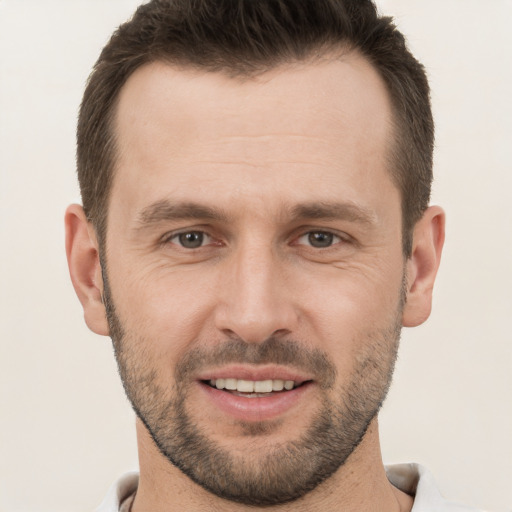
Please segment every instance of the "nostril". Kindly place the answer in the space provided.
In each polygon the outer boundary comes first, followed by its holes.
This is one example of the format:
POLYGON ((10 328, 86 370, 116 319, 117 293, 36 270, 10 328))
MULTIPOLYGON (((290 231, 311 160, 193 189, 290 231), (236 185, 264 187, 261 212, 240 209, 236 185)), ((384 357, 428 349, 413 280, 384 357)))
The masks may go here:
POLYGON ((287 329, 281 328, 283 329, 278 329, 272 333, 271 337, 279 337, 288 336, 292 333, 291 332, 289 329, 287 329))
MULTIPOLYGON (((290 336, 292 332, 291 330, 283 328, 272 331, 268 334, 263 334, 259 335, 257 329, 239 329, 239 333, 231 329, 226 328, 221 330, 222 334, 229 340, 241 341, 247 343, 261 343, 268 342, 274 338, 282 338, 290 336)), ((263 333, 266 331, 260 331, 263 333)))

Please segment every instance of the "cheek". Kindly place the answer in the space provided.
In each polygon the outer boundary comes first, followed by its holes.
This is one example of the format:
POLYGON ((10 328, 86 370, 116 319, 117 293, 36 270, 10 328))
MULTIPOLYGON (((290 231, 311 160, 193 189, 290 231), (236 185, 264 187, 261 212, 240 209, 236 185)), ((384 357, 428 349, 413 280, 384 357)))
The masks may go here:
POLYGON ((203 339, 208 335, 208 322, 212 308, 211 295, 214 288, 211 277, 206 273, 195 273, 165 269, 146 268, 139 272, 133 266, 129 272, 119 269, 111 284, 116 310, 126 332, 137 338, 143 345, 149 345, 153 353, 168 360, 176 361, 196 340, 203 339))
POLYGON ((382 337, 382 333, 394 328, 399 317, 403 270, 392 266, 386 269, 381 264, 378 267, 361 267, 357 269, 333 269, 329 276, 325 276, 321 279, 317 276, 309 282, 307 298, 303 305, 303 315, 310 330, 307 336, 317 341, 327 353, 337 360, 342 371, 350 366, 350 362, 360 353, 364 351, 366 346, 374 340, 382 337))

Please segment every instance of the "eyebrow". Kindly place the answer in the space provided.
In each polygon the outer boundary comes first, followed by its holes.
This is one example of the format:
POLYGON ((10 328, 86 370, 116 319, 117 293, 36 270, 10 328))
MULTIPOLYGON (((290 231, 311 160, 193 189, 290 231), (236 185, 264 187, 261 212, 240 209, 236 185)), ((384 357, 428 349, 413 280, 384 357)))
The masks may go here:
POLYGON ((342 203, 338 202, 313 202, 296 205, 291 210, 291 216, 295 219, 301 219, 305 218, 312 219, 336 220, 341 219, 362 224, 371 225, 377 223, 377 217, 375 212, 360 205, 346 202, 342 203))
MULTIPOLYGON (((143 209, 137 216, 137 228, 141 229, 161 222, 177 220, 196 219, 202 219, 228 223, 230 217, 221 209, 192 202, 174 202, 164 199, 151 204, 143 209)), ((352 222, 369 225, 376 223, 377 218, 374 212, 362 206, 345 202, 319 202, 315 201, 296 205, 286 210, 289 218, 293 221, 304 219, 346 220, 352 222)))
POLYGON ((222 210, 199 204, 192 202, 179 202, 175 203, 165 199, 151 204, 142 210, 137 218, 137 223, 141 228, 161 222, 173 220, 194 219, 201 219, 221 221, 227 222, 227 216, 222 210))

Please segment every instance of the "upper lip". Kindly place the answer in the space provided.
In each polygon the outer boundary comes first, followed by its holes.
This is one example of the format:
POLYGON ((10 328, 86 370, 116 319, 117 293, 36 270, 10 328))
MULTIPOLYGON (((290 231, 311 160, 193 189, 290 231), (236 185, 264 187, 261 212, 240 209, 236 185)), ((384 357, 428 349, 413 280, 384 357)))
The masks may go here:
POLYGON ((257 366, 243 365, 230 365, 228 366, 204 371, 198 376, 198 380, 205 381, 209 381, 215 379, 234 379, 254 381, 276 380, 293 381, 297 384, 312 380, 311 376, 292 368, 285 367, 274 365, 257 366))

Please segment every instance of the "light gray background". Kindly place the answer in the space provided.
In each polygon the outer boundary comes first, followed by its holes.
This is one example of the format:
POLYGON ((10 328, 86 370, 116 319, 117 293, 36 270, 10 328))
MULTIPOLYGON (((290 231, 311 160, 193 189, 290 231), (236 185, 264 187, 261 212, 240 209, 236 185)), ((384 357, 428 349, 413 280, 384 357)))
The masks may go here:
MULTIPOLYGON (((63 214, 67 204, 79 199, 74 170, 74 134, 77 109, 88 72, 112 30, 131 13, 138 0, 0 0, 0 435, 0 512, 73 512, 93 510, 114 478, 137 465, 133 416, 118 381, 109 339, 90 334, 82 321, 82 310, 69 282, 64 252, 63 214)), ((407 34, 413 50, 429 69, 437 127, 435 203, 442 204, 448 213, 447 242, 437 287, 432 318, 425 326, 405 331, 395 382, 380 418, 385 462, 418 461, 432 469, 445 496, 496 511, 512 510, 512 337, 509 329, 512 316, 512 171, 512 30, 512 0, 383 0, 377 3, 383 12, 395 15, 399 27, 407 34)))

